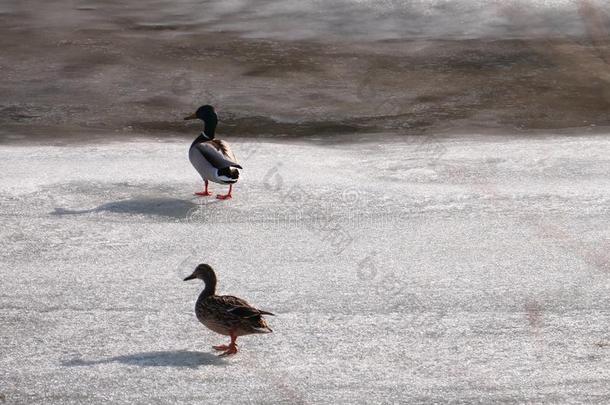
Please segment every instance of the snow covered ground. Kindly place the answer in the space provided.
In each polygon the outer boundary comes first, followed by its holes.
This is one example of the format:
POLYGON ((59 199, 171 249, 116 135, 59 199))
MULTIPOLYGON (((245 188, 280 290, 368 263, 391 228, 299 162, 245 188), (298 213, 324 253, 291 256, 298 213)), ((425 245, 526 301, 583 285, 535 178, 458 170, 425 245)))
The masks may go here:
MULTIPOLYGON (((189 142, 148 140, 61 146, 0 146, 1 251, 0 294, 0 403, 304 403, 524 403, 610 403, 610 237, 608 209, 610 201, 610 141, 606 135, 567 136, 552 135, 525 138, 468 136, 440 138, 416 137, 395 140, 371 136, 371 143, 308 143, 232 142, 245 170, 231 202, 191 197, 200 184, 185 155, 189 142), (220 292, 242 296, 258 307, 277 313, 270 321, 274 334, 242 338, 238 356, 219 360, 209 346, 225 341, 199 324, 192 311, 201 284, 181 281, 200 261, 212 264, 219 274, 220 292)), ((214 185, 213 192, 224 192, 227 188, 214 185)))

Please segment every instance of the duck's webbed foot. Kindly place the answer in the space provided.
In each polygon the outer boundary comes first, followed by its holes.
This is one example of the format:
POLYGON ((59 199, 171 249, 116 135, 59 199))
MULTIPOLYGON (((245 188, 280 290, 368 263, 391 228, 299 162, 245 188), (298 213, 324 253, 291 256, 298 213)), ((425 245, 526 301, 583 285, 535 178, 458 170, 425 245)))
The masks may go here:
POLYGON ((231 343, 228 347, 228 349, 218 356, 223 357, 234 355, 239 352, 238 351, 237 344, 233 343, 231 343))
POLYGON ((229 349, 229 345, 218 345, 216 346, 212 346, 213 349, 217 351, 227 351, 229 349))
POLYGON ((212 193, 208 191, 208 182, 209 181, 205 180, 205 187, 203 191, 199 192, 195 192, 194 195, 203 196, 208 196, 212 195, 212 193))
POLYGON ((216 197, 218 199, 223 200, 232 199, 232 183, 229 188, 229 190, 227 194, 225 195, 218 194, 216 197))
POLYGON ((237 343, 236 345, 237 336, 233 335, 231 335, 231 341, 229 345, 228 346, 224 345, 214 347, 214 349, 219 350, 224 350, 224 352, 218 356, 223 357, 224 357, 236 354, 238 352, 237 343))

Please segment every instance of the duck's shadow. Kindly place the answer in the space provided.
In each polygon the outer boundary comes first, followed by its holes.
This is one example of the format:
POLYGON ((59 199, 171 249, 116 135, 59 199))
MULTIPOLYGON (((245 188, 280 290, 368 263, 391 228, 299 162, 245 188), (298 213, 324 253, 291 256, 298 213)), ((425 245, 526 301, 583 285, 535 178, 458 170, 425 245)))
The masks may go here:
MULTIPOLYGON (((121 214, 139 214, 168 217, 179 219, 183 219, 195 210, 204 204, 196 203, 199 199, 190 200, 171 198, 134 198, 106 203, 92 209, 76 210, 61 208, 56 208, 51 214, 60 216, 63 215, 74 215, 101 212, 107 212, 121 214)), ((211 204, 216 201, 210 201, 211 204)))
POLYGON ((62 362, 62 365, 68 367, 89 366, 101 364, 118 363, 143 367, 173 367, 190 368, 194 369, 201 366, 210 365, 217 366, 227 364, 224 360, 213 354, 184 350, 177 351, 167 351, 145 352, 119 356, 96 360, 83 360, 77 358, 62 362))

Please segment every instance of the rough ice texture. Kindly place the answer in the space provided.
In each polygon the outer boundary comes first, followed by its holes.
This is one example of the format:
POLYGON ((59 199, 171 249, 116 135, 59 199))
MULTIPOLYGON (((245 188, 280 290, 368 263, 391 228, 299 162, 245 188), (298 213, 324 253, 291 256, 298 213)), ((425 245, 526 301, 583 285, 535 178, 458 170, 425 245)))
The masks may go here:
MULTIPOLYGON (((606 403, 610 402, 609 263, 610 142, 606 136, 550 136, 537 138, 414 138, 355 144, 317 145, 249 142, 232 145, 245 170, 230 202, 191 197, 201 185, 186 158, 188 142, 133 142, 60 147, 0 146, 0 195, 2 223, 0 230, 0 402, 57 404, 96 403, 148 404, 153 403, 490 403, 606 403), (278 315, 270 320, 274 334, 240 338, 241 352, 234 358, 218 359, 209 346, 227 341, 198 324, 192 310, 201 285, 181 281, 201 261, 217 268, 220 292, 234 294, 278 315)), ((226 187, 214 185, 212 192, 224 192, 226 187)))

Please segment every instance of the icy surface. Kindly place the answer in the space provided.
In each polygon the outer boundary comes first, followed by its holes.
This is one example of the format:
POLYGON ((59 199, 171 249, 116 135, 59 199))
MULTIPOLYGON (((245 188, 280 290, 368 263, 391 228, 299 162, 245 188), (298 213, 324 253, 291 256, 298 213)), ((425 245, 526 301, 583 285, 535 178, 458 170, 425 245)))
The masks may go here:
MULTIPOLYGON (((451 402, 609 403, 610 399, 609 264, 610 140, 602 135, 577 137, 495 138, 468 137, 437 139, 424 137, 355 144, 233 143, 245 170, 230 202, 193 198, 190 193, 201 186, 185 155, 188 142, 149 141, 58 147, 0 146, 0 201, 2 205, 0 295, 0 402, 57 404, 78 403, 418 403, 451 402), (242 296, 256 306, 277 313, 270 321, 274 334, 241 338, 241 352, 231 359, 218 359, 209 346, 226 341, 198 324, 192 310, 201 285, 181 281, 200 262, 212 263, 220 276, 220 292, 242 296)), ((225 187, 214 185, 213 192, 225 192, 225 187)))

